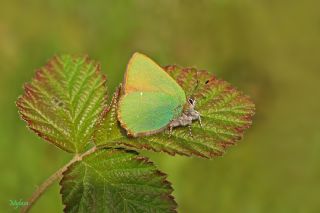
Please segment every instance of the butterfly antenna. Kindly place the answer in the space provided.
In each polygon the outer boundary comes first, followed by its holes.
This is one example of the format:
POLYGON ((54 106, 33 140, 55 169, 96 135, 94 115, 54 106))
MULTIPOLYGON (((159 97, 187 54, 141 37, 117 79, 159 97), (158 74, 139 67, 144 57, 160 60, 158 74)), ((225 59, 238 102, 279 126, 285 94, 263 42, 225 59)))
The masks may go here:
POLYGON ((199 87, 199 81, 198 76, 198 72, 196 72, 196 84, 192 91, 190 95, 190 97, 194 97, 193 96, 197 91, 199 87))

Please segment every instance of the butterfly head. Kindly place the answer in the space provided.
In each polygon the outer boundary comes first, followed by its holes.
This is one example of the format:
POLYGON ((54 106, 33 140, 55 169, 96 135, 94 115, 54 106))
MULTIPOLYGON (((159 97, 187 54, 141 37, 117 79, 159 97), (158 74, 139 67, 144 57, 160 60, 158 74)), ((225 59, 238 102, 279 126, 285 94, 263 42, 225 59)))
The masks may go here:
POLYGON ((184 112, 189 113, 187 112, 194 111, 196 105, 196 101, 195 98, 191 97, 190 96, 187 100, 187 102, 184 107, 184 112))
POLYGON ((191 97, 189 98, 188 99, 189 108, 191 109, 195 109, 194 108, 196 104, 196 100, 194 98, 191 97))

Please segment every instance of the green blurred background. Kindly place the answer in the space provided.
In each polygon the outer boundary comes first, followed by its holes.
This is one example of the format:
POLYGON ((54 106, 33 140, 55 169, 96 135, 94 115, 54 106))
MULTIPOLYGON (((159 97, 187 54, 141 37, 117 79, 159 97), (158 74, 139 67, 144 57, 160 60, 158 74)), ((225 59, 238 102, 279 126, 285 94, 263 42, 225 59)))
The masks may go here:
MULTIPOLYGON (((0 212, 16 212, 9 204, 9 200, 26 200, 40 183, 72 157, 38 138, 25 127, 25 123, 19 119, 15 101, 22 92, 22 85, 33 77, 35 69, 43 65, 52 56, 59 53, 86 54, 102 63, 102 68, 109 80, 109 90, 112 91, 121 82, 127 61, 133 52, 140 51, 150 56, 163 65, 176 64, 206 69, 231 83, 251 96, 256 103, 257 111, 252 128, 247 131, 244 139, 236 146, 232 148, 222 157, 212 160, 199 159, 145 152, 168 176, 175 189, 174 193, 181 213, 241 212, 320 212, 320 133, 319 129, 320 109, 319 85, 320 49, 320 1, 238 0, 163 0, 153 1, 147 0, 117 1, 33 0, 29 1, 15 0, 5 0, 1 2, 0 15, 0 161, 1 165, 0 186, 0 212)), ((54 184, 35 206, 32 212, 60 212, 62 208, 58 184, 54 184)))

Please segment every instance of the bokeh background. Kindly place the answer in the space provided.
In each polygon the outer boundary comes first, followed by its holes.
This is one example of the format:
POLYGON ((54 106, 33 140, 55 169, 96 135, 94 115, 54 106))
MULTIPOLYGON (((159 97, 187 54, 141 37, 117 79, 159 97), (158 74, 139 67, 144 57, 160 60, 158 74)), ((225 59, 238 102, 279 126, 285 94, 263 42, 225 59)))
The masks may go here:
MULTIPOLYGON (((9 200, 26 200, 40 183, 71 158, 72 156, 43 141, 25 127, 25 123, 19 119, 15 101, 22 92, 22 85, 33 77, 35 69, 43 65, 53 54, 66 53, 79 55, 86 54, 102 63, 102 68, 109 80, 109 91, 113 91, 122 80, 126 64, 131 54, 136 51, 140 51, 152 57, 162 65, 175 64, 206 69, 229 82, 252 97, 256 104, 257 110, 253 126, 247 131, 244 139, 237 146, 233 147, 222 157, 211 160, 184 157, 145 152, 168 176, 175 189, 174 194, 179 205, 179 212, 185 213, 238 212, 302 212, 320 212, 320 114, 319 75, 320 59, 320 2, 315 0, 294 1, 260 0, 160 0, 156 1, 144 0, 120 1, 33 0, 29 1, 15 0, 3 0, 0 9, 0 187, 0 212, 16 212, 9 204, 9 200)), ((32 212, 60 212, 62 208, 58 184, 54 184, 35 206, 32 212)))

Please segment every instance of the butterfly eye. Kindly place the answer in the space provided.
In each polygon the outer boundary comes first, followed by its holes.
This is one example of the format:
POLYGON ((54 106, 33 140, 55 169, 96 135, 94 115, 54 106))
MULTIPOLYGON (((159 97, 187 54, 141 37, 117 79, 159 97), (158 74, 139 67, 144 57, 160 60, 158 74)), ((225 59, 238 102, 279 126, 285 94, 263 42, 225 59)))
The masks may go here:
POLYGON ((191 98, 189 98, 188 101, 191 105, 194 105, 194 100, 191 98))

